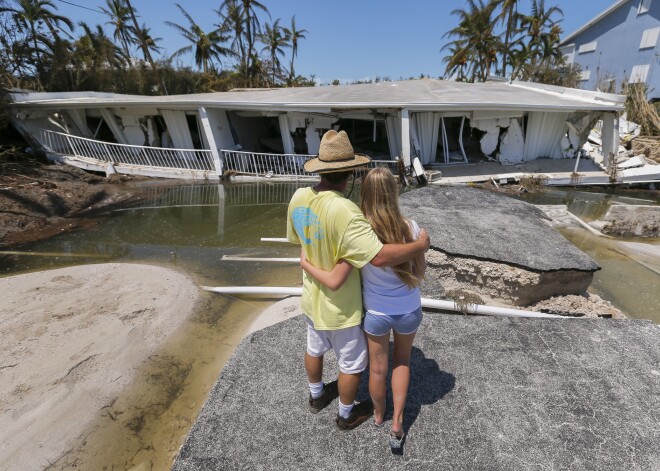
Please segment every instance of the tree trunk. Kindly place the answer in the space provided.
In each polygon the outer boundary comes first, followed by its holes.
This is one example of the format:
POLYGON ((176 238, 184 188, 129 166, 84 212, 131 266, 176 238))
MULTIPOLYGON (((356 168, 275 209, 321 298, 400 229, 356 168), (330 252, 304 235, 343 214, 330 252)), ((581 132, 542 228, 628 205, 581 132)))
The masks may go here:
POLYGON ((151 66, 154 73, 158 76, 160 76, 161 82, 165 95, 169 95, 163 77, 159 73, 156 65, 150 53, 148 46, 144 40, 144 36, 140 28, 135 15, 134 10, 129 0, 124 0, 126 1, 126 5, 129 11, 134 24, 135 32, 140 42, 141 47, 143 51, 144 56, 151 66))

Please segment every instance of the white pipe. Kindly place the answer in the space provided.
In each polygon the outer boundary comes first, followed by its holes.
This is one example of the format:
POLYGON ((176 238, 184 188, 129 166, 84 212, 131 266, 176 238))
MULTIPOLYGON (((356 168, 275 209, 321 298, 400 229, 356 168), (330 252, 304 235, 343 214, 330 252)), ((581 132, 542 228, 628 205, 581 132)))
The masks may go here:
POLYGON ((263 238, 262 236, 261 241, 264 242, 279 242, 288 243, 288 239, 286 238, 263 238))
MULTIPOLYGON (((516 309, 474 304, 468 304, 464 310, 470 314, 474 314, 509 317, 540 318, 569 319, 570 317, 516 309)), ((202 290, 223 294, 249 294, 272 295, 298 296, 302 296, 302 288, 284 287, 214 287, 202 286, 202 290)), ((422 307, 459 312, 463 312, 454 301, 421 298, 422 307)))
POLYGON ((238 261, 261 262, 277 262, 296 263, 300 263, 300 258, 282 258, 252 257, 230 256, 224 255, 221 260, 226 261, 238 261))
MULTIPOLYGON (((531 311, 500 307, 475 304, 468 304, 465 309, 465 313, 509 317, 552 318, 567 318, 569 317, 552 314, 549 314, 531 311)), ((428 308, 462 312, 454 301, 430 299, 428 298, 422 298, 422 306, 428 308)))
POLYGON ((223 294, 258 294, 271 295, 273 294, 291 296, 302 296, 302 288, 284 287, 241 287, 237 286, 233 287, 217 287, 201 286, 202 290, 223 294))

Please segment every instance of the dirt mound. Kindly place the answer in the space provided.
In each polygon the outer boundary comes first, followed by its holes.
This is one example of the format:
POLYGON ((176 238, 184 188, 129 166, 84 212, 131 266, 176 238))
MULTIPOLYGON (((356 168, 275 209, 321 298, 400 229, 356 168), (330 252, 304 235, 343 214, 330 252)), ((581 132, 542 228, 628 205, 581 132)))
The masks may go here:
POLYGON ((570 316, 593 318, 599 318, 597 317, 620 319, 625 318, 624 314, 610 303, 596 295, 588 293, 578 295, 556 296, 539 302, 530 307, 531 310, 548 313, 570 316))

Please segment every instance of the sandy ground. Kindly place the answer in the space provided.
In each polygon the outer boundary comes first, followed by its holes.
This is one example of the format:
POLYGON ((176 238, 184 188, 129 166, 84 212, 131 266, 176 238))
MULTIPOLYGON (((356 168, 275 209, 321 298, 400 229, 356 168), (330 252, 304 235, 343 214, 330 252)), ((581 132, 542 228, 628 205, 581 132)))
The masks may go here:
POLYGON ((187 277, 171 270, 147 265, 119 264, 81 266, 0 278, 0 324, 2 328, 0 339, 0 467, 4 470, 45 469, 65 453, 93 421, 131 381, 137 368, 193 313, 200 291, 187 277))

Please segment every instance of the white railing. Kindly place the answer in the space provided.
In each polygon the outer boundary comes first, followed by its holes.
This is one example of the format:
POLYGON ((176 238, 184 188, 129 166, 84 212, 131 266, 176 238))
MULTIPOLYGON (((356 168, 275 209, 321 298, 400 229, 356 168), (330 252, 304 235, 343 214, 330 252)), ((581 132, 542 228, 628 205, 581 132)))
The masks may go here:
POLYGON ((280 183, 270 183, 243 184, 233 185, 225 187, 225 201, 228 206, 247 206, 271 204, 288 204, 296 190, 306 184, 302 183, 280 183))
MULTIPOLYGON (((199 171, 216 171, 211 150, 176 149, 118 144, 105 142, 53 131, 41 130, 41 143, 48 151, 59 155, 90 159, 105 163, 132 165, 144 167, 199 171)), ((303 164, 315 156, 299 154, 274 154, 227 150, 221 150, 224 170, 230 170, 243 174, 271 177, 310 177, 316 175, 304 171, 303 164)), ((397 160, 372 160, 368 167, 371 168, 384 166, 388 167, 396 174, 398 170, 397 160)))
POLYGON ((399 169, 397 160, 371 160, 370 165, 369 163, 368 168, 372 168, 383 167, 389 168, 393 174, 397 175, 399 169))
POLYGON ((244 174, 248 174, 262 176, 293 176, 298 177, 315 175, 304 171, 303 166, 305 161, 315 156, 296 154, 278 154, 260 153, 243 151, 221 150, 223 157, 225 170, 229 170, 244 174))
POLYGON ((104 142, 57 132, 43 130, 41 134, 41 143, 52 152, 56 154, 87 158, 115 164, 124 164, 148 167, 154 167, 201 171, 216 171, 211 150, 176 149, 140 146, 111 143, 104 142))
MULTIPOLYGON (((304 162, 316 156, 300 154, 278 154, 260 153, 245 151, 221 150, 223 157, 224 165, 226 170, 231 170, 243 174, 248 174, 262 176, 284 176, 307 177, 317 175, 305 171, 303 167, 304 162)), ((372 160, 368 167, 372 168, 385 166, 390 168, 395 174, 398 173, 398 162, 395 160, 372 160)))

